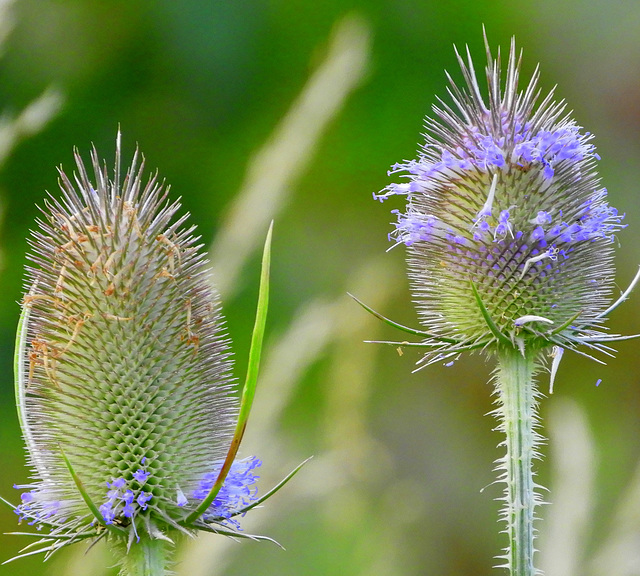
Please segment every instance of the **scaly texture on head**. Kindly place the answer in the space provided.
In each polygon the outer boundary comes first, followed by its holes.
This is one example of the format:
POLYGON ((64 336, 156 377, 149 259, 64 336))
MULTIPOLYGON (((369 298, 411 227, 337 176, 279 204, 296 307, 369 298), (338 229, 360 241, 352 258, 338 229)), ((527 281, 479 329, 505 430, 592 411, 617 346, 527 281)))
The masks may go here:
POLYGON ((28 269, 23 320, 18 340, 17 389, 18 408, 34 477, 16 512, 30 523, 47 525, 63 546, 65 537, 75 534, 104 534, 106 525, 117 529, 129 546, 141 537, 166 539, 173 530, 203 527, 209 521, 231 529, 238 524, 229 519, 255 498, 253 469, 260 463, 257 459, 235 462, 223 488, 201 519, 192 526, 183 524, 213 486, 232 440, 239 403, 233 393, 230 351, 217 295, 210 287, 205 258, 191 227, 183 227, 187 217, 174 218, 181 205, 167 201, 167 190, 153 176, 144 185, 137 153, 121 185, 119 137, 114 178, 110 180, 95 151, 91 154, 95 183, 90 180, 82 161, 76 152, 77 173, 73 181, 60 171, 62 199, 49 198, 31 242, 33 266, 28 269), (99 510, 98 518, 86 501, 90 500, 99 510))
POLYGON ((500 54, 495 60, 487 48, 488 100, 482 94, 470 55, 466 62, 458 55, 466 87, 458 87, 450 78, 453 107, 442 102, 435 110, 436 118, 426 120, 427 135, 417 159, 394 165, 390 173, 403 173, 406 182, 392 184, 375 197, 382 200, 398 194, 407 196, 406 211, 399 211, 391 239, 408 246, 409 274, 421 321, 435 342, 444 337, 456 343, 442 346, 426 356, 427 363, 450 357, 462 348, 491 346, 503 337, 517 347, 555 345, 572 348, 602 333, 596 330, 610 299, 614 276, 612 243, 624 217, 607 203, 607 190, 601 187, 596 171, 597 156, 591 134, 582 130, 551 93, 540 101, 537 69, 527 87, 519 88, 520 59, 512 42, 505 76, 501 70, 500 54), (487 315, 495 326, 488 326, 487 315))
MULTIPOLYGON (((607 315, 623 302, 640 279, 640 271, 616 303, 609 304, 614 281, 613 246, 617 232, 623 228, 623 217, 610 204, 596 172, 598 157, 590 134, 582 130, 551 93, 540 101, 537 68, 525 89, 518 87, 521 62, 513 40, 504 76, 499 52, 495 60, 487 46, 488 100, 483 96, 469 53, 466 61, 458 55, 466 86, 459 87, 449 78, 453 107, 443 103, 434 108, 436 119, 426 119, 427 135, 417 159, 394 165, 390 173, 403 173, 406 181, 392 184, 374 197, 382 201, 397 194, 408 197, 405 211, 394 210, 397 221, 389 239, 407 246, 412 293, 425 331, 406 328, 374 313, 395 326, 424 339, 415 345, 427 350, 419 365, 444 361, 448 367, 463 351, 481 349, 497 358, 495 383, 497 430, 503 433, 505 454, 495 462, 500 481, 505 484, 501 515, 508 540, 500 564, 514 576, 533 576, 540 573, 534 566, 536 508, 541 502, 532 463, 540 454, 538 404, 540 393, 534 380, 546 351, 552 356, 550 390, 565 347, 581 353, 580 346, 611 355, 609 343, 633 337, 606 333, 601 326, 607 315)), ((410 343, 394 342, 399 347, 410 343)))

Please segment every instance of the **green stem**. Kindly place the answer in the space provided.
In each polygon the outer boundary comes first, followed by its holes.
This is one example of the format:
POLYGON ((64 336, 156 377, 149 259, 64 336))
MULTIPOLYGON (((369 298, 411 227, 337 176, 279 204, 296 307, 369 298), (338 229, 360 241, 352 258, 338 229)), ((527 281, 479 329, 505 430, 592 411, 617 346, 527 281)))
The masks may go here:
POLYGON ((538 423, 537 408, 538 393, 533 378, 535 371, 535 354, 529 352, 523 356, 517 349, 501 349, 498 355, 498 366, 496 384, 499 406, 496 412, 500 421, 499 429, 505 433, 506 454, 498 463, 498 470, 503 472, 501 478, 506 484, 502 517, 506 521, 509 544, 504 556, 505 562, 504 566, 509 569, 511 576, 533 576, 537 573, 533 563, 535 530, 533 526, 535 508, 540 502, 540 497, 535 491, 536 486, 533 473, 532 462, 538 455, 537 447, 542 439, 535 429, 538 423))
POLYGON ((120 576, 165 576, 169 573, 168 569, 169 563, 169 556, 167 548, 170 544, 163 540, 142 537, 139 542, 133 542, 128 550, 126 548, 126 543, 120 539, 116 546, 116 554, 121 557, 121 569, 120 576))

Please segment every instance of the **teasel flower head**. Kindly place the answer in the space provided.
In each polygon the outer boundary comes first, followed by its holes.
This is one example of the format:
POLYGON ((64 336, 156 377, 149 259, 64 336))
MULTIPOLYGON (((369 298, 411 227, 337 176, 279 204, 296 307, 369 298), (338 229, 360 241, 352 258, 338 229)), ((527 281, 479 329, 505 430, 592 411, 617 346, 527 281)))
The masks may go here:
POLYGON ((538 405, 541 396, 535 380, 548 351, 552 359, 550 391, 565 348, 587 355, 582 348, 611 354, 610 343, 631 337, 604 332, 604 317, 626 299, 640 278, 640 271, 619 299, 610 305, 614 279, 613 252, 617 233, 624 227, 622 214, 610 205, 596 171, 598 157, 591 134, 582 130, 565 110, 564 102, 554 102, 553 91, 541 100, 536 69, 527 87, 519 88, 521 61, 512 42, 504 77, 499 53, 494 60, 485 39, 488 63, 486 69, 488 99, 483 94, 468 50, 466 61, 457 54, 466 86, 460 87, 450 79, 451 106, 442 101, 434 108, 435 118, 426 120, 427 138, 416 159, 396 164, 390 173, 402 173, 404 181, 392 184, 374 197, 382 201, 397 194, 408 198, 405 210, 395 210, 396 222, 390 240, 407 246, 409 274, 418 314, 425 330, 414 330, 397 324, 366 308, 392 325, 423 338, 412 345, 427 349, 418 368, 440 361, 449 366, 465 350, 482 349, 498 359, 494 377, 497 430, 503 433, 504 455, 495 462, 499 481, 505 485, 500 516, 509 542, 499 560, 512 576, 534 576, 541 573, 534 567, 536 509, 542 500, 532 464, 541 454, 538 405))
POLYGON ((122 183, 120 179, 120 138, 118 134, 114 179, 110 180, 94 149, 92 153, 93 181, 76 152, 77 172, 72 179, 60 170, 61 198, 49 197, 31 240, 31 251, 16 352, 16 395, 18 411, 32 472, 32 483, 17 487, 24 490, 16 512, 22 520, 45 532, 39 551, 49 554, 74 541, 107 537, 127 555, 148 542, 170 541, 180 532, 191 535, 200 530, 243 537, 237 518, 269 496, 256 497, 258 458, 235 459, 253 397, 267 305, 270 230, 265 247, 259 306, 249 371, 241 402, 236 397, 230 348, 217 294, 211 287, 204 254, 186 216, 176 217, 181 204, 167 200, 168 189, 153 176, 143 183, 144 164, 136 153, 122 183))
POLYGON ((583 345, 606 352, 605 343, 616 337, 600 330, 604 317, 613 307, 609 306, 614 281, 613 248, 625 217, 607 202, 607 191, 601 184, 595 167, 599 158, 591 134, 583 130, 566 111, 564 102, 555 102, 552 92, 540 99, 537 68, 526 88, 519 87, 521 60, 512 44, 504 77, 499 53, 495 60, 487 46, 487 70, 488 98, 483 95, 469 52, 467 61, 457 54, 466 85, 460 88, 449 76, 452 107, 442 101, 434 107, 435 117, 427 119, 425 140, 416 159, 395 164, 390 172, 404 179, 373 196, 381 201, 399 194, 408 198, 405 210, 394 210, 397 220, 390 238, 395 244, 406 244, 412 290, 425 336, 424 345, 431 348, 421 363, 452 360, 463 350, 482 348, 491 350, 500 345, 536 349, 552 345, 558 351, 583 345))

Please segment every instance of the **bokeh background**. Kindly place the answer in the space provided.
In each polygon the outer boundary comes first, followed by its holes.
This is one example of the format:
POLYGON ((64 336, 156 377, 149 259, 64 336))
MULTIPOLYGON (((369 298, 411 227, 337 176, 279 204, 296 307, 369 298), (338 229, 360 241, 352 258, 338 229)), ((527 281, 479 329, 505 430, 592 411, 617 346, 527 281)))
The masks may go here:
MULTIPOLYGON (((556 85, 580 124, 596 134, 601 173, 612 204, 627 213, 617 258, 619 287, 626 288, 640 261, 640 4, 634 1, 584 0, 326 0, 217 1, 207 0, 5 0, 0 3, 0 289, 0 494, 16 501, 14 485, 28 480, 13 398, 12 358, 28 235, 46 191, 57 194, 57 165, 71 170, 74 145, 87 158, 91 144, 112 164, 116 130, 121 126, 125 158, 139 145, 151 171, 157 168, 193 218, 211 255, 242 379, 257 290, 259 250, 270 218, 275 218, 272 295, 263 375, 243 451, 263 457, 261 485, 265 491, 302 460, 315 455, 295 479, 263 508, 243 519, 246 531, 271 535, 286 547, 205 536, 178 546, 176 573, 181 576, 260 575, 463 576, 489 574, 504 541, 496 521, 502 487, 494 484, 493 461, 501 455, 491 415, 490 365, 477 355, 463 358, 452 368, 436 366, 412 374, 418 354, 362 341, 403 338, 371 317, 345 295, 348 290, 397 321, 415 326, 401 246, 387 253, 393 199, 380 206, 371 196, 390 182, 385 172, 393 162, 414 157, 424 118, 438 95, 446 97, 444 68, 460 79, 452 47, 468 44, 480 68, 484 63, 483 24, 492 47, 507 46, 513 34, 524 51, 523 75, 528 76, 540 61, 544 91, 556 85)), ((618 357, 604 366, 567 353, 559 371, 554 394, 541 402, 542 432, 550 439, 539 467, 539 481, 550 489, 540 523, 539 562, 550 576, 631 576, 640 574, 640 344, 634 341, 620 344, 618 357)), ((116 575, 106 548, 78 545, 44 563, 39 556, 0 567, 0 575, 116 575)), ((613 332, 640 332, 639 292, 610 319, 613 332)), ((27 541, 0 535, 0 561, 13 556, 27 541)), ((16 530, 15 514, 0 510, 0 531, 16 530)))

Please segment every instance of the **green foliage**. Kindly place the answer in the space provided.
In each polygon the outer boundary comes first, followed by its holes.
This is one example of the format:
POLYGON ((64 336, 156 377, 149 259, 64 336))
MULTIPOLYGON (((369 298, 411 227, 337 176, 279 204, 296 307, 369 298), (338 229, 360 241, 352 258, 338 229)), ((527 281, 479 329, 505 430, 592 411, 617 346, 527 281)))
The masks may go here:
MULTIPOLYGON (((65 107, 47 127, 17 146, 0 171, 1 251, 0 350, 5 384, 0 389, 0 425, 3 453, 0 493, 10 497, 13 484, 28 481, 12 389, 11 367, 27 235, 45 191, 58 189, 52 166, 71 167, 73 146, 110 151, 118 123, 126 137, 123 157, 130 157, 137 141, 151 170, 158 167, 195 222, 207 246, 223 228, 251 158, 266 142, 326 56, 334 24, 354 10, 371 32, 367 79, 350 93, 319 137, 309 161, 286 185, 289 195, 276 216, 269 327, 255 406, 243 443, 244 451, 263 454, 261 485, 276 485, 281 475, 310 454, 317 455, 286 488, 298 496, 274 496, 268 509, 251 512, 265 521, 246 530, 273 535, 287 550, 250 542, 224 549, 206 538, 186 543, 177 568, 190 576, 261 574, 452 576, 485 573, 501 543, 495 523, 500 488, 491 486, 498 435, 490 433, 488 369, 478 356, 459 361, 455 371, 438 367, 408 375, 423 351, 405 348, 400 359, 394 349, 360 343, 365 339, 398 337, 343 295, 348 291, 406 325, 413 325, 400 247, 383 257, 390 217, 370 199, 388 183, 383 167, 413 155, 423 116, 445 81, 442 69, 456 70, 451 44, 482 52, 481 26, 485 23, 491 46, 506 45, 513 33, 525 51, 523 76, 529 76, 538 61, 544 62, 542 87, 559 86, 557 95, 570 101, 580 124, 593 130, 602 160, 599 167, 614 204, 624 213, 635 204, 639 167, 635 83, 627 71, 636 69, 638 6, 570 0, 564 3, 455 0, 451 2, 414 1, 225 3, 127 0, 114 2, 16 0, 16 27, 7 40, 0 65, 0 110, 19 111, 53 82, 65 95, 65 107)), ((618 344, 619 359, 606 368, 564 357, 549 406, 570 395, 585 409, 598 456, 593 519, 582 533, 589 549, 604 553, 626 524, 616 514, 640 456, 637 416, 640 402, 634 375, 640 371, 634 342, 618 344)), ((256 243, 243 266, 232 298, 223 300, 238 363, 248 355, 255 310, 260 247, 256 243)), ((19 568, 23 573, 65 575, 78 567, 110 565, 99 545, 84 556, 83 545, 43 566, 40 558, 26 559, 19 568)), ((635 271, 640 234, 637 225, 620 236, 618 285, 627 286, 635 271)), ((610 316, 612 333, 633 333, 640 311, 637 298, 610 316)), ((9 510, 0 513, 1 532, 25 531, 9 510)), ((540 482, 554 490, 553 457, 540 467, 540 482)), ((21 547, 19 537, 0 536, 5 559, 21 547)), ((16 564, 0 567, 0 576, 17 574, 16 564)), ((579 576, 598 574, 590 563, 579 576)), ((267 224, 255 232, 263 240, 267 224)), ((244 235, 254 232, 245 219, 244 235)), ((610 562, 606 574, 616 575, 610 562)))

